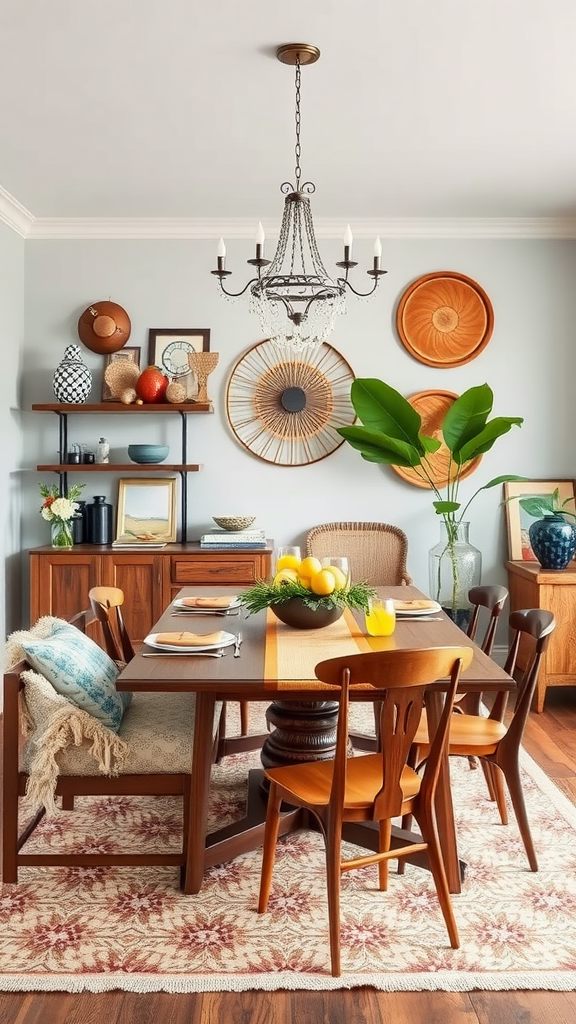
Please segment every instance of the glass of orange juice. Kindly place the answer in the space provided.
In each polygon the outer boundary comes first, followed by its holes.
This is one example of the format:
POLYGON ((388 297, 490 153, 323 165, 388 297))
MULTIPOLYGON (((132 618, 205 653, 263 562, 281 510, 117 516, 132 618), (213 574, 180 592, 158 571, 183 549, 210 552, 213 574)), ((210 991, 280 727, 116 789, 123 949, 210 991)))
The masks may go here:
POLYGON ((374 636, 389 636, 394 633, 396 621, 396 617, 394 603, 392 599, 387 599, 369 598, 368 603, 368 611, 365 616, 366 629, 369 635, 374 636))
POLYGON ((299 546, 280 546, 276 548, 275 555, 276 559, 275 572, 285 569, 289 569, 296 570, 301 561, 301 550, 299 546))

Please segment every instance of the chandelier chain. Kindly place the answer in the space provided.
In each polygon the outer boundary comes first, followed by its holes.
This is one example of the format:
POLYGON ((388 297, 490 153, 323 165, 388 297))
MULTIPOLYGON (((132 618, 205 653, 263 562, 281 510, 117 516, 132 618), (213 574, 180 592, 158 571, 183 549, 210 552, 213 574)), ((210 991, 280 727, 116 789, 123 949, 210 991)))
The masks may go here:
POLYGON ((296 100, 295 113, 295 127, 296 131, 295 154, 296 161, 295 168, 295 175, 296 191, 300 191, 300 179, 301 175, 300 160, 301 153, 300 138, 301 116, 300 107, 301 73, 299 56, 297 53, 295 68, 295 96, 296 100))

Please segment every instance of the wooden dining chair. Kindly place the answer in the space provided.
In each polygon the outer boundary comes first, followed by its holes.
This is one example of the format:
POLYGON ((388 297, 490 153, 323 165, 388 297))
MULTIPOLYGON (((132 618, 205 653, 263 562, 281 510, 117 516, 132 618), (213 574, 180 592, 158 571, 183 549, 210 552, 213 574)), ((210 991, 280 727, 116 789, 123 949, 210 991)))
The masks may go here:
MULTIPOLYGON (((89 591, 90 604, 94 615, 101 626, 106 650, 113 660, 128 662, 134 657, 134 649, 122 616, 122 606, 124 602, 124 593, 120 588, 101 586, 96 586, 89 591)), ((217 736, 215 758, 218 763, 226 755, 260 748, 267 737, 266 733, 255 735, 249 733, 249 706, 247 701, 240 701, 240 737, 230 737, 226 736, 226 702, 222 703, 217 736)))
MULTIPOLYGON (((168 865, 184 867, 188 840, 191 775, 191 748, 195 715, 195 693, 136 692, 123 715, 117 734, 102 725, 100 721, 57 691, 51 682, 22 659, 4 673, 3 758, 2 880, 7 883, 16 883, 21 866, 123 866, 168 865), (130 848, 116 852, 92 849, 89 844, 82 849, 62 852, 52 847, 31 850, 25 845, 48 809, 52 814, 72 811, 76 796, 179 796, 182 802, 182 824, 181 841, 176 849, 143 852, 130 848), (19 823, 19 813, 24 796, 28 797, 28 819, 24 825, 19 823), (62 798, 62 811, 56 811, 56 798, 62 798)), ((93 618, 90 609, 77 614, 69 624, 84 635, 93 618)), ((75 667, 81 643, 69 636, 70 653, 66 665, 75 667)), ((215 706, 214 739, 220 706, 215 706)), ((32 630, 26 635, 35 641, 40 634, 32 630)))
MULTIPOLYGON (((467 631, 467 636, 478 644, 484 653, 491 657, 495 638, 498 622, 508 597, 508 591, 506 587, 499 585, 483 585, 472 588, 468 593, 468 599, 472 607, 470 619, 467 631), (481 620, 484 628, 483 637, 481 642, 477 635, 481 620)), ((482 702, 482 694, 478 692, 473 694, 465 694, 455 702, 455 711, 464 711, 470 714, 479 714, 482 702)), ((477 766, 475 760, 472 765, 477 766)))
MULTIPOLYGON (((397 526, 381 522, 344 521, 328 523, 316 526, 308 532, 306 540, 306 553, 320 559, 339 555, 347 558, 352 581, 365 580, 373 586, 395 586, 412 584, 412 578, 406 570, 408 542, 406 534, 397 526)), ((372 751, 378 749, 378 738, 379 707, 374 705, 375 736, 354 731, 350 733, 350 741, 357 750, 372 751)))
MULTIPOLYGON (((523 734, 536 685, 541 661, 555 626, 555 619, 550 611, 539 609, 513 611, 509 618, 511 641, 504 670, 517 680, 517 693, 515 706, 508 725, 504 724, 508 693, 498 692, 488 718, 481 715, 456 714, 451 716, 449 735, 449 754, 455 756, 475 756, 489 768, 486 775, 491 798, 496 801, 502 825, 509 824, 503 780, 506 780, 514 812, 531 870, 538 871, 537 860, 527 816, 521 781, 519 759, 523 734), (523 655, 526 659, 523 670, 516 667, 521 642, 523 655)), ((426 721, 423 717, 414 738, 414 745, 410 760, 413 765, 429 756, 430 748, 426 721)), ((410 815, 403 818, 403 828, 410 828, 410 815)))
POLYGON ((332 975, 341 975, 340 940, 340 873, 371 864, 378 864, 379 890, 387 890, 389 858, 401 858, 426 850, 452 948, 459 948, 459 938, 447 883, 442 854, 435 823, 433 805, 455 693, 461 671, 473 660, 471 647, 440 647, 424 649, 383 651, 331 659, 317 664, 315 671, 317 678, 335 687, 340 705, 334 761, 318 761, 265 770, 270 786, 264 841, 258 913, 266 912, 270 893, 282 802, 308 810, 318 822, 325 841, 329 925, 332 975), (348 757, 348 714, 350 690, 377 690, 381 712, 382 752, 348 757), (426 686, 444 677, 450 678, 443 712, 422 777, 405 763, 420 719, 426 686), (380 852, 341 861, 342 826, 345 822, 378 821, 380 852), (391 849, 391 819, 409 811, 418 819, 422 838, 403 847, 391 849))

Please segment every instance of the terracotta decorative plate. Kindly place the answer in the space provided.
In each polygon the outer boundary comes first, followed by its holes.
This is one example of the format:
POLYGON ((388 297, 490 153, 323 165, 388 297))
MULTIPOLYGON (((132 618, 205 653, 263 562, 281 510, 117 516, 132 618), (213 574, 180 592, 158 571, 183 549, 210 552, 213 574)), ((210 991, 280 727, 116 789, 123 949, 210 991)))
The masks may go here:
MULTIPOLYGON (((437 438, 443 442, 441 426, 443 420, 449 408, 458 396, 452 392, 440 390, 429 390, 414 394, 407 399, 421 416, 422 422, 421 433, 431 437, 437 438)), ((442 443, 441 447, 434 453, 429 455, 427 460, 429 475, 437 487, 442 488, 447 483, 449 463, 449 453, 446 445, 442 443)), ((413 468, 392 466, 395 472, 409 483, 419 487, 431 489, 431 483, 413 468)), ((470 463, 460 475, 461 480, 475 471, 481 461, 481 455, 470 463)))
POLYGON ((411 284, 401 297, 396 314, 397 331, 402 342, 410 354, 420 362, 435 367, 454 367, 462 365, 477 357, 489 342, 494 327, 494 315, 491 303, 486 293, 473 279, 454 272, 440 271, 421 277, 411 284))

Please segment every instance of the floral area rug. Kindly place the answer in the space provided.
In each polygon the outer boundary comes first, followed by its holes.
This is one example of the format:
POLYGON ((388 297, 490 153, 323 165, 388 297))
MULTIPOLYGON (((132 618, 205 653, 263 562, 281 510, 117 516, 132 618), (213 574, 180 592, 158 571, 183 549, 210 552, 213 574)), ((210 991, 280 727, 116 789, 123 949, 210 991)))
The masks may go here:
MULTIPOLYGON (((295 833, 280 841, 268 914, 256 914, 261 856, 259 850, 207 871, 201 893, 188 897, 179 892, 176 868, 21 868, 18 885, 5 885, 0 892, 0 990, 104 991, 113 989, 178 992, 265 989, 332 989, 368 986, 387 991, 415 990, 534 989, 567 990, 576 989, 576 810, 528 756, 524 757, 523 778, 540 871, 530 872, 513 815, 508 826, 499 825, 496 807, 488 799, 482 771, 470 769, 465 759, 451 759, 460 853, 469 865, 462 893, 453 897, 462 948, 451 950, 429 873, 408 864, 403 877, 391 870, 389 892, 378 892, 375 866, 344 874, 342 894, 342 977, 334 979, 330 972, 323 844, 316 833, 295 833)), ((124 846, 142 849, 176 844, 180 808, 175 800, 83 798, 75 809, 45 820, 29 842, 36 846, 110 850, 122 833, 124 846)), ((242 816, 247 769, 259 765, 258 753, 228 757, 214 769, 211 827, 242 816)), ((261 705, 252 707, 255 730, 261 731, 261 705)))

